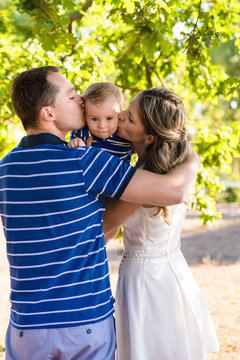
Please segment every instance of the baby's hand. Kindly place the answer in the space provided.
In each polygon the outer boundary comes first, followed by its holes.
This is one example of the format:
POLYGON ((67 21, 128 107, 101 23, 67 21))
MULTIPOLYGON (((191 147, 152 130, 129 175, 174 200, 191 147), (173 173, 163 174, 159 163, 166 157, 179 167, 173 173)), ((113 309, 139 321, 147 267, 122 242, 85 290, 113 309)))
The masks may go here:
POLYGON ((68 147, 72 148, 76 148, 84 146, 86 146, 86 145, 82 139, 75 137, 77 138, 72 139, 68 144, 68 147))

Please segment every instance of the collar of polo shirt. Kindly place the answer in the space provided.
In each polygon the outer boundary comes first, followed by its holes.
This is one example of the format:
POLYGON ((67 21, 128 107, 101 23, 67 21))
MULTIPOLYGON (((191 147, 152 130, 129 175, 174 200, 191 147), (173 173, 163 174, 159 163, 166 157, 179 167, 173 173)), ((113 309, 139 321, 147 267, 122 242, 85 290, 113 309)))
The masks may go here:
POLYGON ((39 134, 29 135, 22 138, 22 139, 19 144, 19 147, 32 147, 44 144, 51 144, 55 145, 58 144, 62 144, 67 145, 67 142, 63 140, 57 136, 53 134, 49 133, 41 133, 39 134))

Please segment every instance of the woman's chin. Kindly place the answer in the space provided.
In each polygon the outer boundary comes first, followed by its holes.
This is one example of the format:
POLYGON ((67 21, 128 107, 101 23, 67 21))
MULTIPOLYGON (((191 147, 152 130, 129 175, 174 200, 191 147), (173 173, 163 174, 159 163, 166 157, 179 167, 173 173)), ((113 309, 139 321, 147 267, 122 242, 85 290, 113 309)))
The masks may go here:
POLYGON ((127 131, 125 131, 120 127, 118 127, 117 131, 117 135, 122 138, 126 140, 131 141, 129 138, 127 131))
POLYGON ((117 135, 121 137, 122 137, 121 129, 118 128, 117 131, 117 135))

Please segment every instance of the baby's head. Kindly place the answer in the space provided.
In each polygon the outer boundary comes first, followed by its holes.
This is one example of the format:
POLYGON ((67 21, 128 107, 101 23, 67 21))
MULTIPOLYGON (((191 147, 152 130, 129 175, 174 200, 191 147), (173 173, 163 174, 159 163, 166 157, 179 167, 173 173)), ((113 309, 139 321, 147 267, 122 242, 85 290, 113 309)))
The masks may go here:
POLYGON ((107 82, 98 82, 90 85, 84 92, 82 96, 85 102, 85 110, 86 122, 90 131, 94 135, 102 139, 106 139, 116 132, 118 125, 118 113, 122 110, 123 104, 123 96, 121 92, 117 86, 111 83, 107 82))

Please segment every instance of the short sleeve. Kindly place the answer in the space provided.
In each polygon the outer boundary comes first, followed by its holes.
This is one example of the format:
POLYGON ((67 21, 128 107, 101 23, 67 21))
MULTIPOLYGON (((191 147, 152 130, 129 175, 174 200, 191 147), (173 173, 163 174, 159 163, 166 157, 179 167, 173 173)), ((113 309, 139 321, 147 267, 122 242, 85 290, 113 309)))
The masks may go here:
POLYGON ((97 196, 103 195, 107 197, 111 197, 119 199, 130 181, 136 170, 137 169, 133 167, 117 157, 99 149, 91 147, 87 148, 82 157, 83 179, 86 191, 94 193, 97 196))

